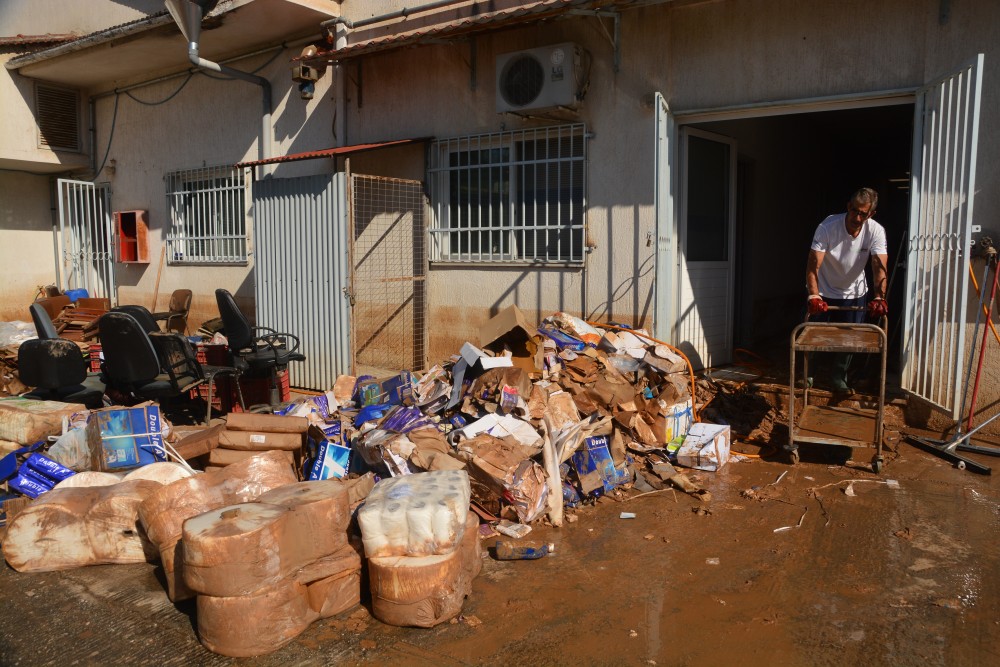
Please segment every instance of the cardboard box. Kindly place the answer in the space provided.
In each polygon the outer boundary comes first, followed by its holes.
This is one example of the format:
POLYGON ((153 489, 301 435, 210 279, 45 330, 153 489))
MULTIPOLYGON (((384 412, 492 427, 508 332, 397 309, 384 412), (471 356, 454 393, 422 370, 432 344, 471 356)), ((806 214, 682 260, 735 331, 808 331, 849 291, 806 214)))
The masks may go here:
POLYGON ((92 469, 98 471, 115 471, 139 467, 152 463, 166 460, 162 434, 163 422, 158 405, 148 405, 143 407, 121 408, 112 408, 96 411, 91 414, 87 426, 87 441, 91 451, 92 469))
POLYGON ((671 405, 658 405, 652 428, 657 441, 661 443, 668 443, 687 434, 692 426, 692 403, 691 398, 671 405))
POLYGON ((481 346, 499 356, 506 350, 510 351, 513 365, 527 372, 542 370, 541 348, 536 327, 530 324, 525 316, 515 304, 504 309, 479 328, 479 341, 481 346))
POLYGON ((718 425, 703 423, 698 423, 691 426, 683 443, 677 452, 677 464, 688 467, 708 471, 716 471, 725 465, 730 456, 731 430, 729 425, 718 425))

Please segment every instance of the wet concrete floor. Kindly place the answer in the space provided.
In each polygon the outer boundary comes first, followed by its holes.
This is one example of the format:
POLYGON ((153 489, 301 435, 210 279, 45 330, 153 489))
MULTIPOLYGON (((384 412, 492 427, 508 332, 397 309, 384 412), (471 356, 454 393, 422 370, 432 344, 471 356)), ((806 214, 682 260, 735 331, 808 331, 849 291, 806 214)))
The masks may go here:
POLYGON ((578 512, 578 520, 559 530, 541 526, 527 538, 555 542, 558 555, 537 561, 486 562, 459 621, 428 629, 389 628, 372 618, 364 606, 313 625, 295 641, 269 656, 238 661, 211 654, 198 644, 192 604, 172 605, 165 597, 152 565, 100 566, 58 573, 18 574, 5 565, 0 573, 0 665, 338 665, 345 664, 442 665, 969 665, 1000 664, 1000 480, 963 471, 905 443, 878 477, 863 464, 839 465, 823 453, 803 450, 799 466, 756 460, 731 463, 720 472, 698 475, 714 497, 708 504, 669 490, 621 502, 609 499, 578 512), (636 513, 636 519, 619 519, 622 511, 636 513))

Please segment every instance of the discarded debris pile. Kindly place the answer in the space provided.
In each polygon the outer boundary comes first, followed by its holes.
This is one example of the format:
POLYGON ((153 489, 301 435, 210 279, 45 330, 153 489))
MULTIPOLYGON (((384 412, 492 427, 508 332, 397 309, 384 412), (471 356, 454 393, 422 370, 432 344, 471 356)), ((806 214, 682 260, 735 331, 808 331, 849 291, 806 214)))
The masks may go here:
POLYGON ((674 487, 704 501, 711 497, 675 465, 714 472, 729 461, 730 431, 728 425, 697 424, 690 365, 677 351, 640 330, 591 324, 561 312, 532 327, 516 307, 509 307, 483 326, 479 342, 466 342, 455 356, 422 373, 403 372, 387 378, 341 376, 329 391, 272 407, 272 414, 231 413, 223 425, 173 428, 154 403, 89 411, 78 405, 20 399, 0 399, 0 437, 21 447, 0 462, 0 479, 11 479, 10 490, 38 499, 9 520, 3 556, 19 571, 53 570, 98 563, 159 561, 171 601, 197 597, 199 639, 211 650, 230 656, 252 656, 278 649, 315 621, 359 604, 362 568, 367 568, 373 614, 387 624, 430 627, 457 617, 481 567, 481 536, 497 533, 479 526, 481 520, 510 538, 523 538, 539 520, 558 526, 578 518, 572 511, 604 496, 674 487), (60 525, 44 536, 55 544, 39 548, 36 539, 54 522, 60 525))

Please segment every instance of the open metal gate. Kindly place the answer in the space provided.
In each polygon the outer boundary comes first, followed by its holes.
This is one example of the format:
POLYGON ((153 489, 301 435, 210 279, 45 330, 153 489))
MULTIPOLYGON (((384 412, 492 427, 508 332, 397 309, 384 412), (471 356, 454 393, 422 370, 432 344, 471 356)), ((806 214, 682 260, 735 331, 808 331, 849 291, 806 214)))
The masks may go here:
POLYGON ((59 237, 58 246, 61 250, 60 272, 62 277, 59 281, 63 289, 86 289, 90 297, 109 299, 112 306, 117 305, 114 265, 114 239, 109 186, 85 181, 57 179, 59 224, 59 237))
POLYGON ((253 199, 256 319, 259 324, 298 336, 306 361, 289 365, 291 386, 322 391, 331 389, 338 375, 351 373, 350 305, 347 299, 347 280, 350 273, 345 177, 342 173, 290 178, 270 178, 253 182, 253 199))
POLYGON ((352 258, 353 262, 352 295, 354 303, 352 325, 356 370, 358 374, 384 375, 401 370, 419 370, 426 366, 426 286, 427 262, 425 250, 425 205, 423 184, 418 181, 358 175, 353 175, 351 182, 353 236, 352 258))
POLYGON ((962 379, 966 323, 966 307, 981 93, 983 58, 981 54, 956 71, 929 84, 919 91, 915 105, 914 142, 911 183, 911 199, 902 381, 903 388, 950 413, 953 419, 960 418, 960 403, 964 390, 962 379))

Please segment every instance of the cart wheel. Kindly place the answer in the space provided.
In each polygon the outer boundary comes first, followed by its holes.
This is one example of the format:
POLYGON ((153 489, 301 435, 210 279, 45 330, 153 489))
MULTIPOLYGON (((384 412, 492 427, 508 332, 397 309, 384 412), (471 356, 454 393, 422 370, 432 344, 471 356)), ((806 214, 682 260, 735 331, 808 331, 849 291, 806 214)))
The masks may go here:
POLYGON ((795 465, 799 463, 800 459, 800 455, 798 449, 794 449, 790 450, 789 455, 790 464, 795 465))
POLYGON ((872 469, 875 474, 879 474, 883 467, 884 459, 880 456, 876 456, 872 461, 872 469))

